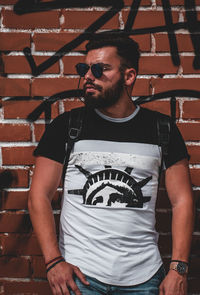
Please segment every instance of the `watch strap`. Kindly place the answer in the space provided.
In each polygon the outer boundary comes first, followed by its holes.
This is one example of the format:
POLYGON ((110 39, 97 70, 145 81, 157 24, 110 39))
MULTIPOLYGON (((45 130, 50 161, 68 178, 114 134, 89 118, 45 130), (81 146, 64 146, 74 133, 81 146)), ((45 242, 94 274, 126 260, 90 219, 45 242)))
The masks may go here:
POLYGON ((187 262, 180 260, 171 260, 171 262, 180 262, 188 265, 188 262, 187 262))

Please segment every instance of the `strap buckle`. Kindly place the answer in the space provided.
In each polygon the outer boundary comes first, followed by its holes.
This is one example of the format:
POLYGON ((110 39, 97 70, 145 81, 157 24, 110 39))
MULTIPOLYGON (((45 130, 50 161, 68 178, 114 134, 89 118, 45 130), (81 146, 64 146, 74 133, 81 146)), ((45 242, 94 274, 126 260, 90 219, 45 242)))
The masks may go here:
POLYGON ((69 134, 70 139, 74 140, 77 139, 80 133, 80 129, 72 127, 71 129, 70 127, 69 134))

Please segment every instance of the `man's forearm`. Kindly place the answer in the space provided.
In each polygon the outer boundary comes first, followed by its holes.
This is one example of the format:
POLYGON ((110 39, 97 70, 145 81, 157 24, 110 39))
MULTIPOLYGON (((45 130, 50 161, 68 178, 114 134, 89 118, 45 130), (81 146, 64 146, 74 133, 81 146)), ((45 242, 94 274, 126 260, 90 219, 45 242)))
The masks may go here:
POLYGON ((194 211, 193 202, 185 202, 187 203, 180 204, 172 208, 173 215, 172 220, 172 260, 175 260, 188 261, 192 237, 193 228, 194 220, 194 211))
POLYGON ((35 232, 45 259, 45 262, 47 262, 53 258, 61 255, 59 249, 57 239, 55 226, 55 222, 52 209, 50 200, 46 197, 41 196, 41 198, 34 199, 34 198, 30 193, 28 206, 33 226, 35 232), (39 199, 40 201, 37 200, 39 199))

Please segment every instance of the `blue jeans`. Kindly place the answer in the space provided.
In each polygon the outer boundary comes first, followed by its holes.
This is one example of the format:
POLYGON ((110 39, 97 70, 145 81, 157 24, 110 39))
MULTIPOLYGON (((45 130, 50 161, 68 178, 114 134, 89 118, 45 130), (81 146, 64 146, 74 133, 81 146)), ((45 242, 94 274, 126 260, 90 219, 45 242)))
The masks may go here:
MULTIPOLYGON (((82 295, 158 295, 159 293, 159 286, 165 276, 165 270, 163 266, 160 267, 160 268, 152 278, 145 282, 138 285, 130 286, 116 286, 103 283, 99 281, 94 278, 87 276, 86 277, 90 284, 89 286, 84 285, 76 276, 75 278, 75 282, 80 290, 82 295)), ((75 294, 71 290, 71 295, 75 294)))

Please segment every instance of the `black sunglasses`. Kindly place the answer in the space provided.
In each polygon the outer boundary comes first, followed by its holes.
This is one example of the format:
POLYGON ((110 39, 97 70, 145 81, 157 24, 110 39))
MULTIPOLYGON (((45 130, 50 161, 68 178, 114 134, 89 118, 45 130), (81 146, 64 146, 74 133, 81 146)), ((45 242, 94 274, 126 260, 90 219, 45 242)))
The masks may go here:
POLYGON ((75 66, 77 71, 77 73, 81 76, 79 77, 84 77, 90 68, 91 68, 92 74, 93 74, 95 78, 100 78, 102 76, 103 72, 103 68, 104 66, 102 64, 98 63, 94 64, 90 67, 88 64, 84 63, 79 63, 75 66))

